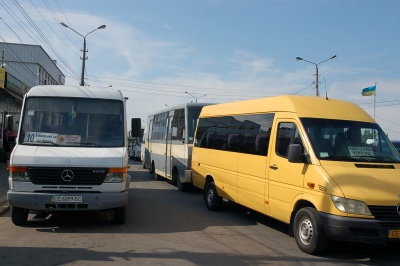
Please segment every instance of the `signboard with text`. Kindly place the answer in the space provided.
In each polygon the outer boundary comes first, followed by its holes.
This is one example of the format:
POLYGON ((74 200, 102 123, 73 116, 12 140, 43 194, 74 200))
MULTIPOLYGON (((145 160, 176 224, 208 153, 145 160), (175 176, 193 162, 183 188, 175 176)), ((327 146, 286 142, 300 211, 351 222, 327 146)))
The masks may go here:
POLYGON ((21 81, 9 73, 7 71, 6 76, 7 76, 6 85, 7 88, 12 90, 22 95, 23 95, 28 92, 29 88, 26 84, 21 81))
POLYGON ((4 89, 5 86, 5 82, 6 72, 4 67, 1 67, 0 70, 0 89, 4 89))

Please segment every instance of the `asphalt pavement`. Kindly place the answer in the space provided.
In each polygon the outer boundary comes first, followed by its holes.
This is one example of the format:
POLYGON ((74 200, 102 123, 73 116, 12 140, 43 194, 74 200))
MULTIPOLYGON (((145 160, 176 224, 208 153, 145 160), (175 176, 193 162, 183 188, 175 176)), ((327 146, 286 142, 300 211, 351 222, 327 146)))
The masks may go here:
POLYGON ((6 167, 6 163, 1 162, 0 165, 0 215, 9 209, 9 205, 7 201, 6 195, 9 187, 8 184, 8 180, 9 172, 6 167))

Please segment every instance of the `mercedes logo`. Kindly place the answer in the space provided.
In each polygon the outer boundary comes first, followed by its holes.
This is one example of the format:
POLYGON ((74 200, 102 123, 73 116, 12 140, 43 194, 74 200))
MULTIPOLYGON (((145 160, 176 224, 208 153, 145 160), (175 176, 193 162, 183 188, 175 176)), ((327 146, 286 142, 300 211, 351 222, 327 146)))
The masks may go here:
POLYGON ((61 177, 63 181, 68 182, 72 181, 74 177, 74 174, 72 170, 66 169, 61 173, 61 177))

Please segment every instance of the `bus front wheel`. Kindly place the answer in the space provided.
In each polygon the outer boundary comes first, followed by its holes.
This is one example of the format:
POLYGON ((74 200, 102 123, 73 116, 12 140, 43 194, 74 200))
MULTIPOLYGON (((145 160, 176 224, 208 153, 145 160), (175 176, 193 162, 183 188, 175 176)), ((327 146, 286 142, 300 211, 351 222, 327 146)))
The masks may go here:
POLYGON ((299 210, 296 214, 294 219, 293 230, 295 239, 298 246, 305 253, 314 255, 322 253, 327 248, 329 241, 325 233, 318 213, 316 209, 311 207, 307 207, 299 210))
POLYGON ((126 220, 127 204, 123 205, 125 206, 119 207, 114 209, 114 214, 113 219, 114 217, 114 223, 117 224, 124 224, 126 220))
POLYGON ((161 180, 161 176, 156 173, 154 162, 152 164, 151 173, 152 173, 154 178, 156 181, 160 181, 161 180))
POLYGON ((175 180, 177 188, 179 189, 177 190, 184 192, 188 190, 189 186, 189 184, 187 183, 182 183, 180 179, 179 172, 176 170, 174 170, 173 175, 173 180, 175 180))
POLYGON ((28 216, 29 214, 29 210, 17 207, 11 207, 11 217, 13 224, 18 226, 23 225, 27 223, 28 216))

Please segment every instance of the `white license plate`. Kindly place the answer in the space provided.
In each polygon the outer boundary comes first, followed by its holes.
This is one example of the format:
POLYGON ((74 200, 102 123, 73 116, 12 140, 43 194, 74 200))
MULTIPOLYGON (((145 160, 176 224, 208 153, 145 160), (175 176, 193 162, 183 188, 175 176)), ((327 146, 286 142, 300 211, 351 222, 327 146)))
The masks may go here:
POLYGON ((51 196, 51 202, 69 203, 77 203, 82 202, 82 196, 51 196))

